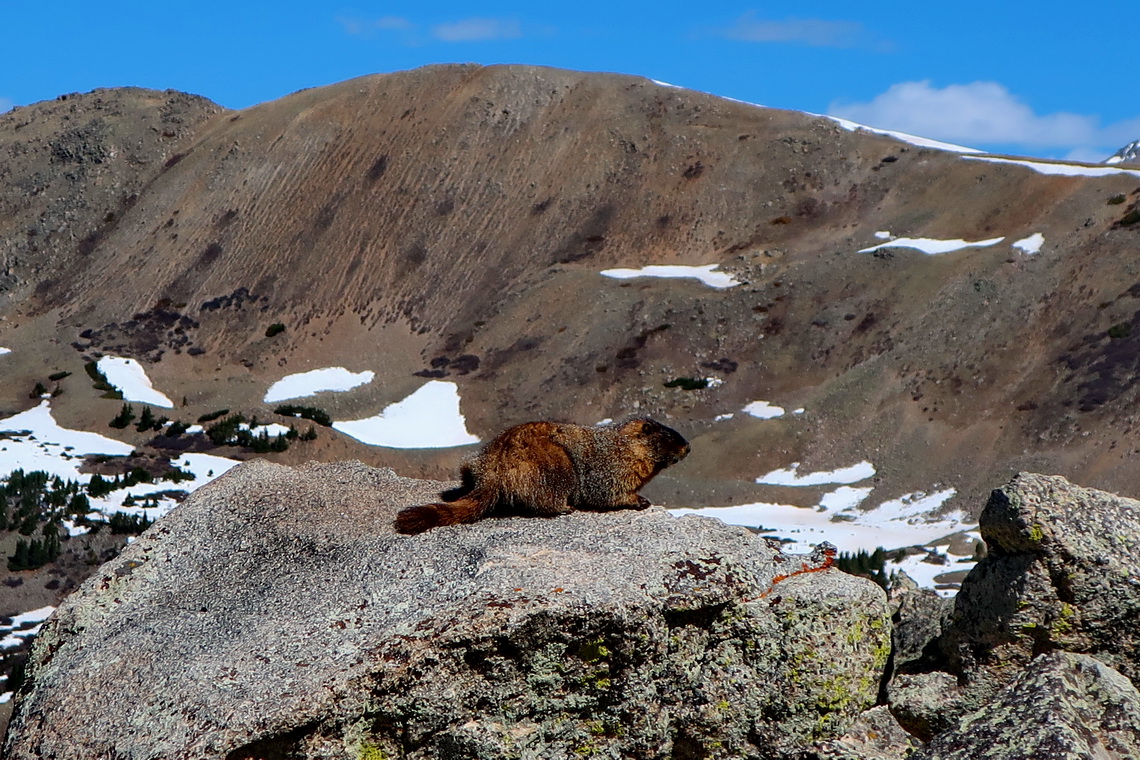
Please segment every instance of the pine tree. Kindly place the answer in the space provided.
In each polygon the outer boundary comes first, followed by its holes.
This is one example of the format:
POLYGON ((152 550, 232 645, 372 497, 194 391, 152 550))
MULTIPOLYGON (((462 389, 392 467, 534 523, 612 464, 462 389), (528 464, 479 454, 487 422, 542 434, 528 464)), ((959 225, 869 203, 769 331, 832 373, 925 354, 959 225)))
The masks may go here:
POLYGON ((156 426, 156 419, 150 407, 144 407, 137 424, 137 430, 140 432, 145 432, 156 426))
POLYGON ((125 429, 135 417, 133 407, 129 404, 124 404, 121 409, 118 415, 109 423, 110 427, 118 429, 125 429))
POLYGON ((73 515, 80 516, 87 514, 90 510, 90 502, 86 494, 78 493, 71 497, 68 507, 68 512, 73 515))
POLYGON ((13 556, 9 557, 8 566, 9 570, 16 571, 27 569, 29 561, 29 542, 22 539, 17 540, 15 552, 13 556))

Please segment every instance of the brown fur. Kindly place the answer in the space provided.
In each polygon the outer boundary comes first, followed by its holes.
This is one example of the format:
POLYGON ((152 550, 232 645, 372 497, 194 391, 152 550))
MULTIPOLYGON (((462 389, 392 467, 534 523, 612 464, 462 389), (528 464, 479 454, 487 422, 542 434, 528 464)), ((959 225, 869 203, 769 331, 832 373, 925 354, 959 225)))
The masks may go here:
POLYGON ((474 522, 494 512, 550 516, 581 510, 645 509, 650 503, 636 492, 664 468, 683 459, 689 453, 689 443, 677 432, 648 418, 637 418, 618 425, 595 427, 549 422, 530 422, 507 429, 486 445, 479 454, 461 468, 462 485, 440 495, 445 501, 404 509, 396 517, 396 529, 403 533, 419 533, 436 526, 474 522))

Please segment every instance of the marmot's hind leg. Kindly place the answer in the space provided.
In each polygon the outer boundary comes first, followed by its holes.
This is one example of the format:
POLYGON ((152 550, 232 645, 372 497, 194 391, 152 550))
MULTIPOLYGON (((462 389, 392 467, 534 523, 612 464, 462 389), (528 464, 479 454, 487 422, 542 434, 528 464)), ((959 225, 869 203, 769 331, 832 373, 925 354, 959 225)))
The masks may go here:
POLYGON ((457 487, 441 492, 440 496, 443 501, 448 502, 456 501, 470 494, 476 485, 476 481, 474 471, 470 463, 466 463, 461 466, 460 472, 461 478, 461 485, 457 487))
POLYGON ((564 514, 574 511, 573 498, 577 488, 577 479, 572 462, 567 454, 559 447, 551 447, 539 456, 532 456, 530 460, 517 463, 513 473, 516 487, 512 495, 518 506, 536 515, 549 516, 564 514))

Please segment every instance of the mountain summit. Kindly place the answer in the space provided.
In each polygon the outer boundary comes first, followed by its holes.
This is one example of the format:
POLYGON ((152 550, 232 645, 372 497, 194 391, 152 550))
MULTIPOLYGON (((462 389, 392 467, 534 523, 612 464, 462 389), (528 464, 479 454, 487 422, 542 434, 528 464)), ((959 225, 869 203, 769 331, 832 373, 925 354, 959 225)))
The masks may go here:
POLYGON ((1140 139, 1127 144, 1110 157, 1103 163, 1113 164, 1140 165, 1140 139))

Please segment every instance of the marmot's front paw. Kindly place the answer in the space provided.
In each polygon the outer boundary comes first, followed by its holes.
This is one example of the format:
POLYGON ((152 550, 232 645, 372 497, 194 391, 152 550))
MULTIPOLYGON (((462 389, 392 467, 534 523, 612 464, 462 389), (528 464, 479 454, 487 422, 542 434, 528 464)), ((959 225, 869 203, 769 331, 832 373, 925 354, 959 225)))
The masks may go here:
POLYGON ((643 510, 651 506, 651 502, 646 498, 638 494, 637 497, 637 503, 634 508, 638 510, 643 510))

